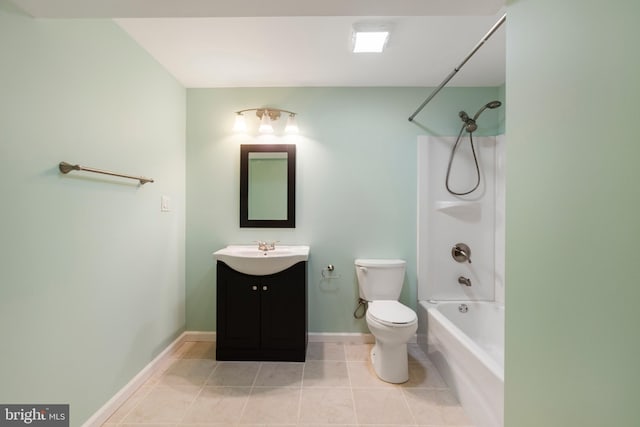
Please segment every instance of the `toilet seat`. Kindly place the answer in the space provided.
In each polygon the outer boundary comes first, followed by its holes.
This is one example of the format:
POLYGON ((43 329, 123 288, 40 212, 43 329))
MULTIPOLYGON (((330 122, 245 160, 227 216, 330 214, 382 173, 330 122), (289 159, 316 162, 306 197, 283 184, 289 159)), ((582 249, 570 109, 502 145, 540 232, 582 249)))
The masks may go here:
POLYGON ((373 301, 368 303, 367 313, 376 321, 384 325, 392 327, 403 327, 417 322, 417 317, 415 312, 406 306, 397 301, 391 300, 385 300, 381 301, 373 301))

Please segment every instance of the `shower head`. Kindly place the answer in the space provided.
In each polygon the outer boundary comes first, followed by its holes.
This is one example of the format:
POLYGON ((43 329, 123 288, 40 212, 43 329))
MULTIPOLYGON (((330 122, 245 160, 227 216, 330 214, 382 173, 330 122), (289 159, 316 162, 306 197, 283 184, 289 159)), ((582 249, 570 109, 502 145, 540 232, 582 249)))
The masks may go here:
POLYGON ((464 122, 464 128, 467 132, 471 133, 477 130, 478 125, 477 127, 476 120, 484 110, 488 108, 493 109, 497 108, 501 106, 501 102, 496 100, 490 102, 485 105, 475 114, 471 119, 465 111, 460 111, 459 114, 460 119, 464 122))
POLYGON ((494 109, 499 107, 503 104, 499 101, 495 100, 490 102, 485 105, 474 115, 473 120, 475 121, 485 109, 489 108, 490 109, 494 109))
POLYGON ((466 112, 464 111, 459 111, 459 116, 464 123, 466 125, 463 125, 467 132, 474 132, 477 128, 477 126, 474 120, 470 118, 466 112))

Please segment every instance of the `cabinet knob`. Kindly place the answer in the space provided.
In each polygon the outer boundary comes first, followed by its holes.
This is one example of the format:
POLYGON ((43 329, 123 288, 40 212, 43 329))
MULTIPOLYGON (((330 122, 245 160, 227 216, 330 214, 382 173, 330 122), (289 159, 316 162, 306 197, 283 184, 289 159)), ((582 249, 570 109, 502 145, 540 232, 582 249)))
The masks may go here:
POLYGON ((256 291, 258 288, 256 285, 253 285, 252 288, 252 290, 256 291))
POLYGON ((268 287, 265 285, 261 288, 266 291, 267 289, 268 291, 268 287))

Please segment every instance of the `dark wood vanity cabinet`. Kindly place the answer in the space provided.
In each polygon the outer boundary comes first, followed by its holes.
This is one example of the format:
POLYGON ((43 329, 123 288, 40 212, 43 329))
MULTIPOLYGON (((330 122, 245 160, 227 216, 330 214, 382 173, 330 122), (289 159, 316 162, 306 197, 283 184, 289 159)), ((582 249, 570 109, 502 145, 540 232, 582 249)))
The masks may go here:
POLYGON ((305 361, 307 338, 307 262, 300 262, 281 272, 272 275, 260 276, 247 275, 234 270, 221 261, 217 261, 217 317, 216 360, 305 361))

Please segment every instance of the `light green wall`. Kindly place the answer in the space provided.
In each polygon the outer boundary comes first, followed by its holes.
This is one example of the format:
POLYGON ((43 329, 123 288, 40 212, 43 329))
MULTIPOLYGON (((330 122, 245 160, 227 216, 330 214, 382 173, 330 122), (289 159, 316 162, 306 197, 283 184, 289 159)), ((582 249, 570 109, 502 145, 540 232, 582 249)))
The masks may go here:
POLYGON ((0 263, 0 403, 70 403, 72 427, 82 424, 185 328, 184 291, 185 90, 111 21, 87 20, 35 20, 17 13, 6 1, 0 0, 0 263), (140 187, 134 182, 77 172, 63 177, 56 168, 60 161, 149 176, 157 182, 140 187), (173 212, 160 214, 160 195, 170 195, 173 212))
MULTIPOLYGON (((366 323, 352 317, 358 294, 353 262, 356 257, 399 257, 409 261, 402 300, 414 308, 416 304, 416 207, 417 134, 456 135, 460 127, 459 110, 475 111, 498 96, 498 88, 445 88, 411 124, 407 118, 432 90, 428 88, 248 88, 243 89, 189 89, 187 95, 187 328, 191 330, 215 330, 215 263, 211 253, 229 244, 250 244, 256 240, 278 240, 284 244, 309 244, 311 248, 309 267, 309 330, 313 332, 366 332, 366 323), (275 142, 297 143, 297 209, 295 229, 239 229, 239 165, 240 143, 275 142), (296 112, 302 136, 242 136, 232 133, 235 110, 265 106, 278 107, 296 112), (321 281, 320 270, 329 263, 335 265, 339 279, 321 281)), ((480 124, 482 135, 495 134, 498 127, 498 112, 487 110, 480 124)), ((280 120, 274 127, 285 127, 280 120)))
POLYGON ((640 36, 640 4, 635 0, 599 2, 539 0, 509 2, 507 26, 507 133, 506 368, 506 425, 510 427, 596 427, 609 426, 626 427, 639 426, 638 389, 640 382, 640 309, 640 289, 637 261, 640 232, 640 147, 638 131, 640 88, 640 56, 636 46, 640 36))

